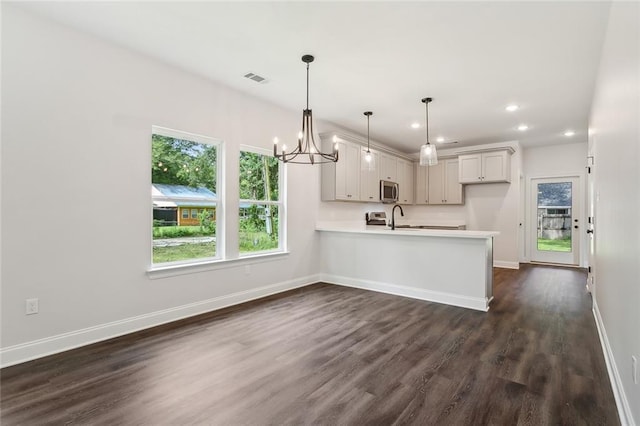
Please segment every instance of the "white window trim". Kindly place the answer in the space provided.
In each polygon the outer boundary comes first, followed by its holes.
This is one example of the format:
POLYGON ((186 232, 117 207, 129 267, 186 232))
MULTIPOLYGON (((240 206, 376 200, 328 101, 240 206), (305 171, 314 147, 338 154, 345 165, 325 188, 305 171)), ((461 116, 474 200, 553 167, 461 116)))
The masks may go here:
MULTIPOLYGON (((147 273, 151 278, 156 272, 170 270, 187 270, 184 268, 192 268, 195 266, 223 261, 225 257, 225 236, 224 193, 225 183, 223 180, 225 175, 224 170, 225 158, 224 141, 220 139, 198 134, 153 125, 149 140, 151 141, 153 134, 204 144, 215 146, 217 163, 216 170, 216 256, 203 258, 171 262, 153 263, 153 231, 151 228, 150 249, 150 265, 147 269, 147 273)), ((151 223, 153 223, 153 212, 151 212, 151 223)))
MULTIPOLYGON (((244 203, 272 205, 278 206, 278 249, 243 253, 239 253, 239 258, 244 259, 272 254, 284 253, 288 253, 287 240, 287 194, 286 181, 287 167, 286 163, 279 162, 278 185, 279 201, 274 201, 258 200, 242 199, 238 198, 239 204, 244 203)), ((273 153, 264 148, 240 144, 238 154, 244 151, 258 154, 269 157, 273 157, 273 153)))
POLYGON ((146 273, 150 279, 159 279, 188 274, 231 268, 236 268, 241 266, 268 262, 280 259, 286 257, 290 254, 288 251, 268 252, 258 252, 251 256, 245 256, 233 259, 220 259, 214 260, 210 258, 204 258, 199 262, 195 261, 191 263, 165 263, 149 268, 146 273))
MULTIPOLYGON (((287 169, 286 164, 280 163, 279 182, 278 180, 280 201, 245 200, 261 204, 271 204, 278 205, 280 218, 279 223, 279 249, 241 254, 233 258, 226 258, 226 209, 225 201, 227 183, 226 166, 226 151, 224 141, 216 138, 156 126, 152 126, 152 132, 171 137, 188 140, 199 143, 216 144, 217 148, 217 182, 216 219, 217 223, 216 236, 216 257, 152 264, 148 267, 146 273, 149 279, 161 279, 188 274, 239 267, 245 265, 276 261, 285 258, 290 254, 287 243, 287 169)), ((272 157, 272 152, 266 149, 247 145, 240 145, 238 153, 242 150, 272 157)), ((154 259, 151 252, 150 260, 154 259)))

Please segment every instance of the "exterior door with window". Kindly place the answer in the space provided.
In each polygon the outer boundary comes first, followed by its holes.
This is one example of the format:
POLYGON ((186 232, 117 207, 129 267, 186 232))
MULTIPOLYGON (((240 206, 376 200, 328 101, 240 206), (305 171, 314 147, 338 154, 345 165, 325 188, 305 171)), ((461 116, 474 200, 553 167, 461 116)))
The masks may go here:
POLYGON ((571 265, 579 265, 579 235, 580 229, 579 216, 579 177, 567 177, 565 178, 540 178, 531 180, 531 229, 530 233, 531 237, 531 261, 536 262, 553 263, 571 265))

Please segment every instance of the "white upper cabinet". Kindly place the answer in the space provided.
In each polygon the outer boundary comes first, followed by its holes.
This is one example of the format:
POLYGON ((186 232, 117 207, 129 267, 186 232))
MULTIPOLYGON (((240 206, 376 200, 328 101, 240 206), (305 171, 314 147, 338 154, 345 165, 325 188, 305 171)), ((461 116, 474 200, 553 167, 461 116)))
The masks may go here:
POLYGON ((391 155, 381 153, 380 156, 379 179, 388 181, 397 182, 397 158, 391 155))
POLYGON ((414 200, 414 162, 409 161, 398 158, 397 161, 397 182, 399 186, 398 204, 413 204, 414 200))
POLYGON ((507 151, 499 151, 495 152, 483 153, 482 159, 483 181, 486 182, 510 182, 510 156, 507 151))
POLYGON ((429 190, 429 204, 433 205, 442 204, 463 204, 463 187, 458 181, 459 163, 456 157, 451 159, 444 159, 438 162, 437 166, 429 166, 429 182, 428 186, 429 190))
MULTIPOLYGON (((337 162, 326 163, 322 164, 321 174, 322 200, 325 201, 342 200, 347 201, 360 201, 360 155, 361 147, 357 144, 345 141, 338 141, 338 146, 339 158, 337 162)), ((332 140, 323 140, 323 152, 331 151, 332 147, 332 140)))
POLYGON ((510 169, 512 149, 506 149, 463 155, 459 155, 459 182, 466 184, 484 183, 505 182, 510 182, 510 169))
POLYGON ((366 159, 367 147, 361 147, 360 174, 360 200, 368 202, 380 202, 379 190, 380 186, 379 181, 379 173, 378 169, 379 165, 379 153, 375 151, 371 151, 371 161, 367 163, 366 159))
POLYGON ((428 189, 429 183, 429 167, 421 166, 418 163, 415 168, 416 171, 415 176, 416 176, 415 183, 415 204, 424 205, 429 204, 429 193, 428 189))
POLYGON ((445 182, 444 183, 444 204, 463 204, 464 198, 464 192, 462 184, 459 183, 459 159, 449 159, 444 161, 444 167, 443 174, 445 182))
MULTIPOLYGON (((392 181, 399 184, 398 204, 414 204, 414 163, 409 159, 372 149, 371 153, 372 157, 371 162, 366 161, 366 146, 349 136, 345 136, 346 140, 338 138, 338 146, 339 160, 335 163, 322 163, 321 168, 321 200, 326 201, 335 201, 380 202, 380 180, 392 181)), ((322 134, 322 152, 330 152, 333 148, 333 134, 322 134)))
POLYGON ((416 166, 416 195, 415 204, 422 204, 437 205, 444 204, 464 204, 463 187, 458 181, 458 173, 459 163, 457 158, 450 158, 448 159, 441 159, 436 166, 416 166))
POLYGON ((482 168, 481 166, 482 162, 481 155, 479 152, 478 154, 460 155, 459 158, 459 183, 480 183, 482 176, 482 168))
POLYGON ((431 166, 427 166, 429 176, 428 189, 428 194, 429 204, 433 205, 438 204, 445 204, 445 198, 444 193, 445 187, 444 160, 441 159, 436 165, 431 166))

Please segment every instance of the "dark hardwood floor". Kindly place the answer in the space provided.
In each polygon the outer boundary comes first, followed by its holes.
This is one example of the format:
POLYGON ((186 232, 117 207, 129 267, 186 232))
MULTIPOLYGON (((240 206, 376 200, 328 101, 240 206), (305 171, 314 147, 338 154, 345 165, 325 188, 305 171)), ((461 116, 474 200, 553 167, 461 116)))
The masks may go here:
POLYGON ((575 269, 523 265, 520 270, 495 269, 495 298, 488 313, 325 284, 315 285, 1 370, 1 425, 80 424, 182 425, 187 424, 228 425, 366 424, 465 425, 617 425, 619 421, 591 309, 591 297, 585 292, 585 273, 575 269))

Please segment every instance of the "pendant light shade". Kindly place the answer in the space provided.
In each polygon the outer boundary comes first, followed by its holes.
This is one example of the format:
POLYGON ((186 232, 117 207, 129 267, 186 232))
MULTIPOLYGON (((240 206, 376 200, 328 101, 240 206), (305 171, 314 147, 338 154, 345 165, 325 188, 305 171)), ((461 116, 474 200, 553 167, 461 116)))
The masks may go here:
POLYGON ((364 157, 365 162, 364 166, 369 170, 375 170, 376 167, 375 162, 375 156, 371 153, 370 149, 369 128, 369 123, 370 117, 373 113, 371 111, 367 111, 363 113, 367 118, 367 150, 364 157))
POLYGON ((426 117, 426 143, 421 146, 419 162, 420 166, 430 166, 437 165, 438 161, 437 150, 435 145, 430 144, 429 139, 429 130, 428 109, 428 105, 432 100, 432 98, 423 98, 421 102, 425 103, 426 117))
POLYGON ((421 146, 420 153, 420 166, 430 166, 437 165, 438 162, 437 151, 435 146, 429 143, 428 143, 421 146))
POLYGON ((314 164, 337 162, 339 157, 337 141, 335 135, 333 141, 334 142, 332 152, 322 153, 315 141, 314 135, 312 111, 309 107, 309 64, 314 61, 313 55, 304 55, 301 59, 306 65, 306 76, 307 100, 306 109, 303 110, 302 125, 302 130, 298 133, 297 142, 292 149, 288 151, 286 145, 282 145, 280 152, 278 152, 278 146, 279 142, 278 138, 274 138, 273 153, 274 157, 285 163, 314 164))

